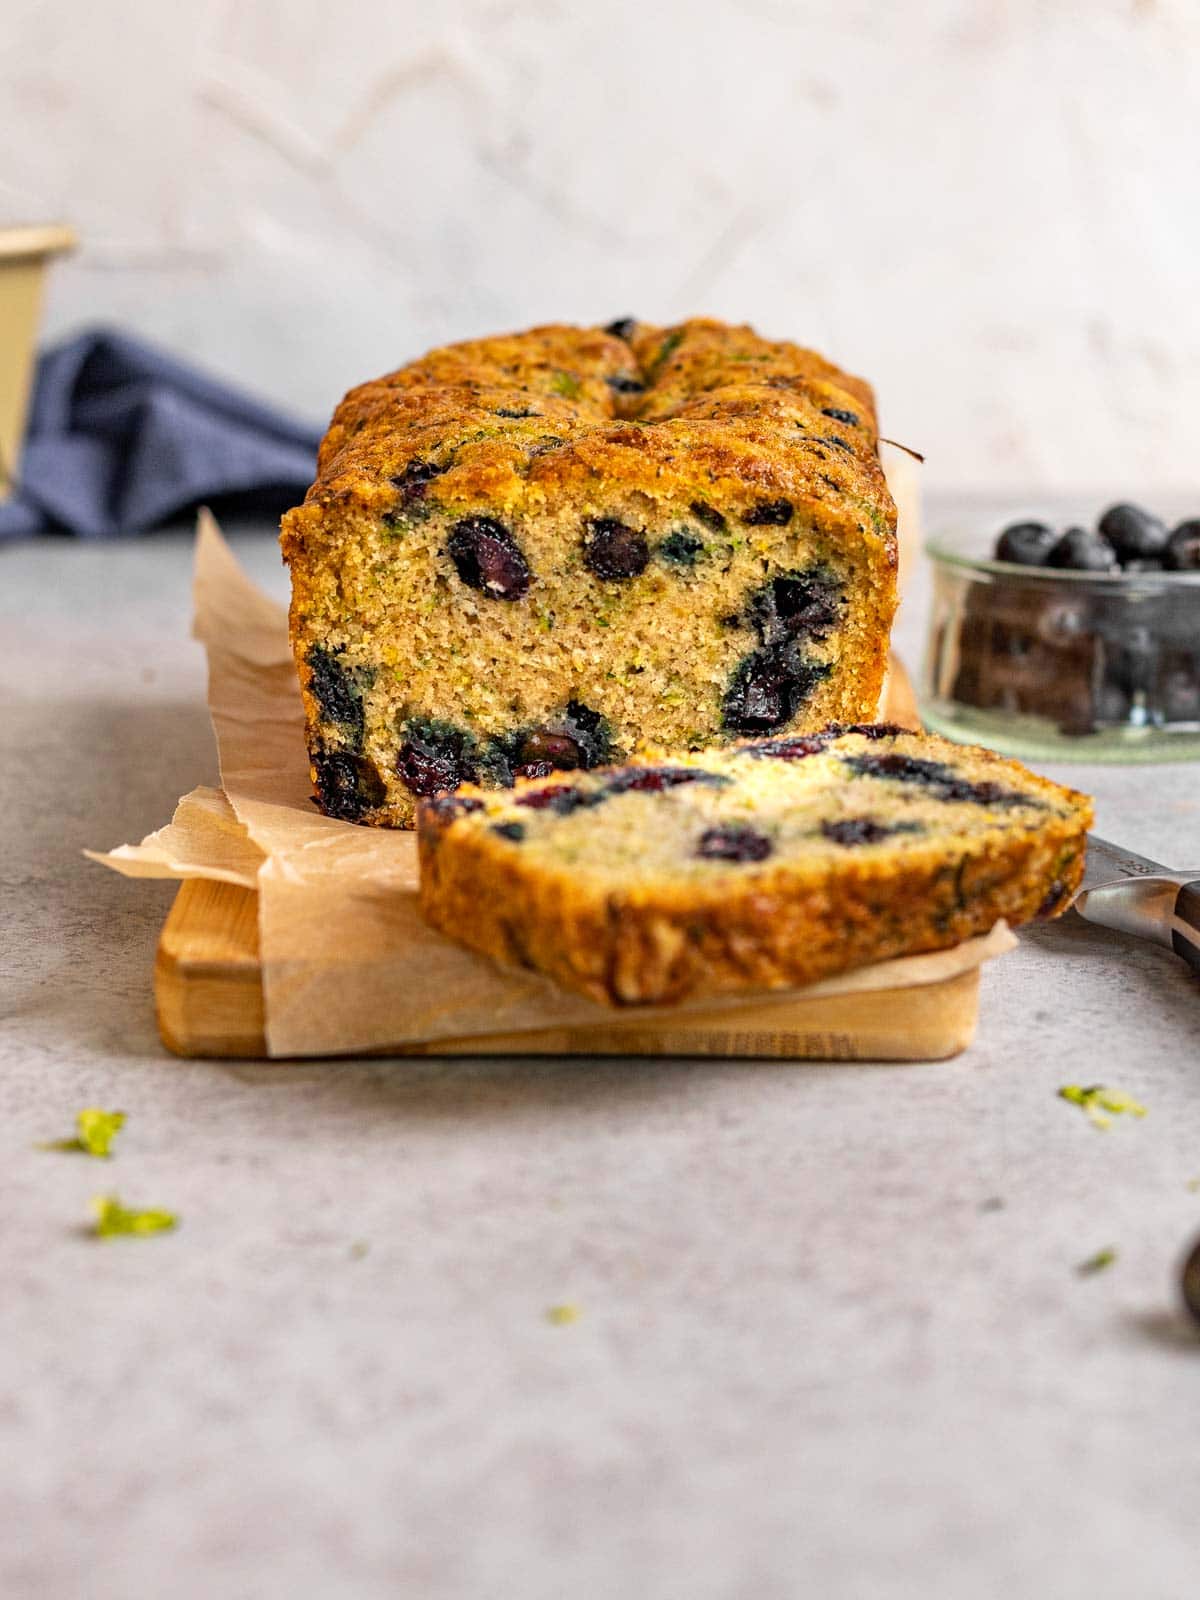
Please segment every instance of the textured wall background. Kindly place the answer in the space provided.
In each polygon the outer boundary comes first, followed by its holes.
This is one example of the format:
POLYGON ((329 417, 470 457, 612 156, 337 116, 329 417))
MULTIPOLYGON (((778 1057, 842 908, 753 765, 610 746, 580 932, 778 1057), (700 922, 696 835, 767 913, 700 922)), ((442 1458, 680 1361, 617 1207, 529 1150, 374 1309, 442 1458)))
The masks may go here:
POLYGON ((0 206, 9 221, 61 215, 79 224, 87 247, 55 274, 47 322, 54 333, 94 318, 119 318, 322 418, 345 387, 445 339, 553 318, 596 320, 631 312, 656 321, 705 310, 808 341, 877 382, 887 431, 928 451, 931 481, 943 487, 1200 487, 1196 443, 1200 406, 1200 4, 1195 0, 874 0, 588 0, 359 0, 339 7, 316 0, 107 0, 5 0, 0 13, 0 206))

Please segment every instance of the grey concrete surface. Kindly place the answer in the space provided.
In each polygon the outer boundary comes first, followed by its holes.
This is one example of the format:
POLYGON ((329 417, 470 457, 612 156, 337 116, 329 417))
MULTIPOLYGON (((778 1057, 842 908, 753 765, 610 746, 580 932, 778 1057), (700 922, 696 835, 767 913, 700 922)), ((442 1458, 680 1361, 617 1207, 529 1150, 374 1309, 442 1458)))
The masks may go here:
MULTIPOLYGON (((561 1061, 184 1065, 162 1053, 149 992, 154 943, 172 888, 122 881, 81 859, 80 849, 134 838, 166 818, 178 793, 215 775, 198 648, 187 639, 189 541, 172 534, 104 549, 57 541, 0 550, 3 949, 0 955, 0 1593, 8 1600, 354 1597, 706 1600, 1009 1599, 1169 1600, 1200 1584, 1200 1342, 1176 1307, 1177 1264, 1200 1219, 1200 988, 1169 955, 1069 920, 1024 936, 1019 950, 986 973, 978 1042, 955 1062, 906 1067, 561 1061), (99 1243, 85 1233, 89 1197, 105 1190, 181 1213, 177 1234, 99 1243), (124 1108, 129 1120, 112 1163, 36 1150, 88 1103, 124 1108), (1150 1115, 1100 1133, 1055 1094, 1070 1079, 1116 1082, 1146 1101, 1150 1115), (1106 1245, 1118 1252, 1108 1272, 1080 1277, 1076 1265, 1106 1245), (561 1302, 580 1308, 574 1323, 552 1326, 544 1313, 561 1302)), ((1059 771, 1098 795, 1100 830, 1168 859, 1200 841, 1200 767, 1059 771)), ((236 541, 254 574, 283 589, 269 536, 236 541)), ((920 627, 919 593, 899 629, 911 660, 920 627)))

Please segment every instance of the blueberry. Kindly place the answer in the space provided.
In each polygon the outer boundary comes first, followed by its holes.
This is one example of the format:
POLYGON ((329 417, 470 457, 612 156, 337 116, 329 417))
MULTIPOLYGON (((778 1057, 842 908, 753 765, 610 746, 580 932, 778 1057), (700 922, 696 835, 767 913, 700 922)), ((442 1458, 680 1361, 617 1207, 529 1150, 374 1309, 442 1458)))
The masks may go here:
POLYGON ((658 547, 658 555, 670 565, 682 568, 692 568, 705 548, 702 540, 685 530, 676 530, 665 537, 658 547))
POLYGON ((850 426, 860 426, 860 417, 852 411, 834 407, 822 408, 821 414, 850 426))
POLYGON ((536 731, 524 737, 520 752, 522 760, 535 762, 544 760, 560 770, 569 770, 582 765, 582 752, 577 741, 568 735, 544 731, 536 731))
POLYGON ((832 842, 848 847, 876 843, 896 833, 919 831, 918 825, 909 824, 884 824, 867 817, 822 822, 821 829, 823 836, 832 842))
POLYGON ((516 777, 534 778, 545 777, 555 770, 588 769, 605 764, 614 758, 614 748, 609 726, 604 716, 577 700, 570 700, 561 715, 545 725, 533 728, 521 728, 490 736, 478 756, 478 766, 481 778, 501 786, 511 786, 516 777))
POLYGON ((511 602, 523 598, 528 591, 531 575, 528 563, 512 535, 500 522, 488 516, 473 516, 461 520, 454 525, 447 543, 447 548, 460 579, 469 586, 491 597, 511 602))
POLYGON ((794 511, 793 503, 785 498, 769 501, 764 501, 746 511, 742 519, 745 524, 753 526, 784 526, 791 522, 794 511))
POLYGON ((1103 572, 1119 570, 1114 549, 1103 536, 1083 528, 1074 527, 1067 530, 1052 546, 1044 562, 1047 567, 1077 571, 1103 572))
POLYGON ((852 734, 858 734, 871 741, 875 741, 909 732, 895 723, 881 723, 831 724, 812 734, 772 739, 741 746, 743 753, 762 759, 798 760, 822 753, 833 740, 852 734))
POLYGON ((543 414, 533 409, 524 408, 520 409, 512 408, 497 408, 493 414, 498 417, 508 419, 526 419, 539 417, 543 414))
POLYGON ((1170 571, 1200 571, 1200 519, 1193 519, 1180 524, 1171 534, 1164 551, 1164 566, 1170 571))
POLYGON ((1035 914, 1036 920, 1046 920, 1052 918, 1062 907, 1068 892, 1067 887, 1062 881, 1056 879, 1052 884, 1047 894, 1035 914))
POLYGON ((650 554, 645 533, 614 518, 596 518, 589 521, 584 538, 584 563, 593 573, 605 580, 626 580, 641 574, 649 562, 650 554))
POLYGON ((639 377, 626 375, 608 376, 605 381, 614 392, 622 394, 639 394, 645 392, 645 385, 639 377))
POLYGON ((631 767, 616 773, 609 779, 606 788, 609 794, 622 794, 632 792, 659 792, 683 785, 694 783, 710 787, 727 787, 732 781, 728 776, 697 768, 685 767, 631 767))
POLYGON ((839 737, 851 734, 858 734, 872 741, 901 735, 912 730, 904 728, 897 724, 884 722, 860 723, 847 725, 831 724, 825 731, 827 736, 839 737))
POLYGON ((998 538, 995 549, 995 559, 1022 565, 1035 566, 1045 565, 1050 552, 1058 537, 1054 530, 1044 523, 1033 521, 1013 523, 1005 528, 998 538))
POLYGON ((1195 1322, 1200 1325, 1200 1240, 1190 1250, 1184 1263, 1181 1274, 1181 1288, 1185 1307, 1195 1322))
POLYGON ((463 816, 484 810, 483 802, 474 798, 445 794, 425 802, 422 808, 422 816, 433 820, 443 826, 449 826, 463 816))
POLYGON ((739 824, 728 824, 707 829, 701 836, 694 853, 699 858, 737 862, 761 862, 773 853, 773 845, 770 839, 747 825, 739 824))
POLYGON ((447 468, 423 460, 415 459, 408 462, 401 472, 390 479, 391 484, 400 491, 401 506, 407 508, 422 499, 429 481, 443 473, 447 468))
POLYGON ((952 768, 943 763, 893 752, 885 754, 865 754, 839 757, 845 765, 859 775, 887 778, 931 787, 957 777, 952 768))
POLYGON ((636 319, 628 317, 614 320, 604 328, 604 332, 611 336, 628 342, 634 335, 637 325, 636 319))
POLYGON ((526 837, 526 825, 518 821, 511 821, 492 825, 491 831, 498 836, 511 842, 519 842, 526 837))
POLYGON ((830 671, 829 665, 813 662, 803 657, 791 640, 778 640, 764 645, 745 658, 736 669, 723 702, 723 725, 729 732, 764 733, 781 728, 792 718, 817 685, 830 671))
POLYGON ((866 754, 840 757, 844 765, 858 775, 909 783, 928 789, 932 797, 947 802, 969 802, 981 805, 1040 807, 1040 801, 990 782, 975 783, 961 776, 946 764, 892 752, 885 754, 866 754))
POLYGON ((1025 805, 1040 810, 1040 802, 1034 798, 1005 788, 991 781, 975 782, 959 777, 953 777, 938 785, 935 792, 938 799, 948 802, 967 802, 983 806, 1008 807, 1025 805))
POLYGON ((714 531, 723 531, 726 526, 726 518, 720 511, 704 502, 698 500, 692 502, 689 508, 692 514, 702 523, 714 531))
POLYGON ((826 741, 820 734, 769 740, 743 746, 743 752, 755 758, 794 761, 822 753, 826 747, 826 741))
POLYGON ((555 770, 573 770, 583 765, 583 753, 577 740, 568 735, 544 730, 536 730, 523 736, 516 752, 516 759, 513 769, 515 777, 546 777, 555 770))
POLYGON ((557 784, 519 794, 514 801, 515 805, 534 810, 548 810, 560 816, 568 815, 579 809, 593 807, 601 803, 606 797, 602 790, 589 791, 569 784, 557 784))
POLYGON ((605 764, 613 759, 615 753, 609 725, 605 717, 582 702, 573 699, 568 702, 561 724, 563 731, 574 741, 580 752, 579 765, 586 770, 605 764))
POLYGON ((842 602, 841 586, 822 568, 813 568, 807 571, 787 573, 771 580, 752 596, 748 608, 749 619, 759 630, 764 642, 807 635, 818 639, 823 638, 837 618, 842 602))
POLYGON ((345 751, 318 750, 313 757, 317 793, 322 810, 328 815, 349 821, 357 821, 368 812, 384 805, 386 798, 386 786, 375 765, 367 758, 345 751))
POLYGON ((1163 522, 1142 508, 1129 503, 1119 503, 1108 508, 1099 519, 1098 531, 1112 546, 1122 567, 1133 561, 1160 559, 1167 542, 1167 528, 1163 522))
POLYGON ((453 791, 460 784, 476 778, 474 742, 470 735, 457 729, 451 724, 429 719, 411 719, 403 728, 404 738, 397 756, 396 771, 412 794, 431 796, 453 791))
POLYGON ((411 793, 424 796, 430 796, 453 791, 464 778, 458 765, 452 757, 444 754, 432 753, 406 742, 401 747, 397 757, 397 773, 411 793))
POLYGON ((342 646, 331 650, 315 644, 308 651, 306 659, 310 675, 307 689, 317 702, 323 718, 338 727, 351 750, 361 750, 365 729, 365 719, 361 688, 356 673, 341 660, 342 646))

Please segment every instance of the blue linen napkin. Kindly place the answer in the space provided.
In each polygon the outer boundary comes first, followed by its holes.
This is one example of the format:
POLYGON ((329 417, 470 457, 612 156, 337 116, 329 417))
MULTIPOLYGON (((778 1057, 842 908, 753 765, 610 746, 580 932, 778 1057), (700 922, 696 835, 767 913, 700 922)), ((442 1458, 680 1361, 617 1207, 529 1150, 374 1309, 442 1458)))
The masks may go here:
POLYGON ((144 532, 202 501, 219 497, 226 508, 236 510, 239 496, 258 507, 271 495, 283 506, 300 498, 313 479, 320 429, 299 422, 129 334, 107 327, 80 332, 39 357, 17 487, 0 506, 0 540, 57 531, 95 540, 144 532))

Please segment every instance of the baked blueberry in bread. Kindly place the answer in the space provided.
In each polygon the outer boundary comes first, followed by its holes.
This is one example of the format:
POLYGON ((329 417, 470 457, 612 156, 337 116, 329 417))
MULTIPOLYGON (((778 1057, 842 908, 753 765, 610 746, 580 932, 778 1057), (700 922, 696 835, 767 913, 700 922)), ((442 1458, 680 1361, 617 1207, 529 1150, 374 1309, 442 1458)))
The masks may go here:
POLYGON ((500 961, 537 968, 564 986, 611 1004, 671 1002, 691 996, 802 985, 860 964, 951 946, 1005 919, 1013 925, 1064 911, 1082 877, 1090 801, 992 753, 878 723, 763 739, 520 783, 504 794, 473 787, 420 806, 421 907, 428 922, 452 938, 500 961))
POLYGON ((282 544, 292 577, 291 633, 304 697, 313 783, 321 807, 345 819, 409 828, 418 799, 563 770, 589 770, 653 746, 685 750, 868 717, 876 711, 895 599, 895 512, 879 464, 871 389, 806 349, 710 320, 661 329, 625 321, 607 329, 554 326, 446 347, 345 397, 322 444, 317 478, 304 503, 284 518, 282 544))

